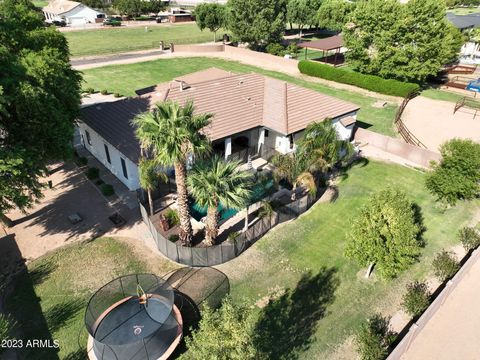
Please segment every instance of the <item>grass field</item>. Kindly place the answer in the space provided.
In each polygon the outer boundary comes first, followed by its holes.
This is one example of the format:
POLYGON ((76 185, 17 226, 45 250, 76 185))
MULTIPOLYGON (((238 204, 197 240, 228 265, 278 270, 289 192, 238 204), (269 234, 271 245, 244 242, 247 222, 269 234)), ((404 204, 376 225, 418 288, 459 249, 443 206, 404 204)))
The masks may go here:
POLYGON ((279 79, 291 82, 359 105, 361 109, 358 115, 358 119, 361 126, 367 127, 374 131, 391 136, 397 136, 393 127, 393 121, 397 105, 391 103, 384 108, 376 108, 371 106, 379 99, 346 90, 335 89, 325 85, 300 79, 277 72, 269 71, 255 67, 234 62, 210 58, 195 57, 188 58, 164 59, 134 64, 109 66, 91 69, 83 71, 85 83, 84 88, 91 87, 98 91, 106 89, 113 93, 117 92, 124 95, 135 95, 133 90, 163 82, 169 81, 178 76, 208 68, 213 66, 238 73, 253 72, 261 73, 279 79))
MULTIPOLYGON (((390 314, 399 308, 399 301, 407 281, 425 276, 430 269, 433 254, 454 244, 457 231, 471 218, 473 212, 480 210, 479 202, 462 203, 442 214, 424 187, 424 173, 400 166, 371 162, 357 165, 350 169, 338 186, 339 196, 334 203, 319 203, 297 220, 277 227, 237 259, 218 267, 230 277, 232 295, 235 301, 247 301, 262 306, 258 311, 257 328, 263 339, 261 347, 275 359, 328 359, 334 349, 348 337, 365 317, 375 311, 390 314), (374 276, 368 280, 363 279, 364 270, 344 257, 345 235, 349 230, 351 222, 372 193, 388 185, 405 190, 410 198, 420 206, 424 220, 426 245, 419 263, 393 281, 381 281, 374 276), (278 296, 269 303, 264 299, 273 292, 278 296)), ((96 289, 116 277, 135 272, 151 272, 161 275, 172 269, 173 265, 154 253, 146 257, 145 252, 112 238, 101 238, 92 242, 75 244, 53 252, 35 261, 28 266, 29 273, 20 278, 13 295, 8 300, 8 308, 20 322, 25 336, 32 338, 55 339, 60 342, 59 354, 50 350, 21 353, 22 358, 47 360, 58 358, 72 360, 84 359, 85 338, 78 335, 84 328, 83 318, 87 301, 96 289)))
POLYGON ((20 278, 13 296, 8 299, 7 308, 14 313, 26 338, 35 339, 58 339, 60 347, 57 355, 56 349, 23 349, 21 358, 35 360, 66 359, 75 360, 86 359, 83 353, 85 336, 80 338, 81 348, 79 346, 79 335, 84 328, 84 318, 85 308, 90 297, 98 288, 117 277, 126 274, 142 272, 153 272, 161 275, 172 269, 173 264, 159 257, 155 263, 149 263, 133 251, 128 245, 110 238, 100 238, 93 242, 70 246, 58 250, 35 261, 28 267, 29 273, 24 275, 20 278))
MULTIPOLYGON (((339 184, 339 197, 334 203, 318 203, 311 211, 297 220, 275 229, 244 254, 248 267, 237 273, 232 270, 235 276, 232 286, 232 292, 235 299, 246 297, 254 301, 271 292, 286 290, 294 304, 289 304, 284 298, 268 306, 263 313, 276 316, 276 323, 286 325, 277 329, 272 320, 269 336, 275 339, 280 349, 295 348, 300 352, 298 359, 329 359, 334 348, 345 340, 364 319, 375 311, 391 314, 400 308, 399 304, 406 282, 418 278, 423 278, 431 268, 432 257, 437 251, 455 244, 457 231, 471 218, 473 212, 480 210, 480 203, 463 203, 442 213, 424 186, 424 173, 400 166, 371 162, 365 166, 357 165, 350 170, 347 177, 339 184), (365 280, 363 276, 366 271, 344 257, 345 235, 349 230, 353 219, 371 194, 387 186, 405 190, 409 197, 420 206, 426 228, 424 235, 426 245, 419 263, 393 281, 375 279, 365 280), (305 317, 318 314, 310 320, 288 325, 295 311, 303 312, 305 317), (292 333, 299 343, 292 343, 292 333), (316 295, 309 295, 313 291, 316 295)), ((297 358, 293 352, 284 358, 297 358)))
POLYGON ((465 95, 458 93, 446 90, 436 89, 427 89, 421 92, 421 96, 427 97, 436 100, 441 100, 445 101, 456 102, 464 97, 465 97, 465 95))
MULTIPOLYGON (((207 30, 201 32, 196 24, 167 24, 169 25, 149 26, 147 33, 143 27, 110 28, 95 30, 72 31, 64 33, 68 41, 72 57, 92 55, 116 53, 154 48, 158 48, 161 40, 167 44, 172 43, 176 44, 197 43, 208 42, 213 41, 213 33, 207 30)), ((217 37, 224 33, 221 29, 217 34, 217 37)))

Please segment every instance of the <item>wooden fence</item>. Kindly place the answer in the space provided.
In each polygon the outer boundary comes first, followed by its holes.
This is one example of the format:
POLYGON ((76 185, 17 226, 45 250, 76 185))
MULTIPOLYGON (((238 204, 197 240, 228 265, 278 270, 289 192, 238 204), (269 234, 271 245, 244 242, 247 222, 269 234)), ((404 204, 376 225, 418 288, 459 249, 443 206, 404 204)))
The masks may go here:
POLYGON ((408 103, 416 94, 412 94, 406 97, 405 97, 401 104, 396 113, 394 122, 398 132, 407 143, 423 148, 427 148, 405 125, 402 120, 402 116, 405 109, 408 103))

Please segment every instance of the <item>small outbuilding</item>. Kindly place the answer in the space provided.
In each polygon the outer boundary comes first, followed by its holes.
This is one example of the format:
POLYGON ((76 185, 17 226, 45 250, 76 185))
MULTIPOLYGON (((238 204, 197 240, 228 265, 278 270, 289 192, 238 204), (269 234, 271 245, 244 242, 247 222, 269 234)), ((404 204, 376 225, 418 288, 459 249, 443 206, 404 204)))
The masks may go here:
POLYGON ((59 21, 63 20, 68 25, 77 26, 84 25, 88 23, 102 22, 105 17, 105 14, 76 1, 64 0, 53 0, 46 6, 42 8, 45 18, 47 22, 59 21))
POLYGON ((335 35, 333 36, 317 40, 302 42, 297 45, 300 47, 305 48, 305 59, 307 59, 307 55, 308 49, 313 49, 318 51, 322 51, 322 57, 315 59, 335 66, 342 64, 344 61, 344 56, 341 50, 344 44, 343 39, 340 35, 335 35))

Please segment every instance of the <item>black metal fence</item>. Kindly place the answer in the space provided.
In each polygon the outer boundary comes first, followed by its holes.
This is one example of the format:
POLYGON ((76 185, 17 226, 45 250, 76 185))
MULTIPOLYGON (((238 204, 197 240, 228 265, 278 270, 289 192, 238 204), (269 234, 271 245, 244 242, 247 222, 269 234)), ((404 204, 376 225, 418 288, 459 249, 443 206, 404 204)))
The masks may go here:
POLYGON ((304 195, 296 200, 275 210, 272 215, 257 219, 249 228, 247 231, 241 233, 234 239, 225 241, 218 245, 207 247, 186 247, 170 241, 160 234, 152 223, 144 206, 140 203, 140 208, 143 220, 148 227, 155 241, 157 248, 163 255, 176 262, 185 265, 196 267, 201 267, 219 265, 235 258, 248 248, 275 226, 281 223, 294 219, 306 211, 314 204, 317 199, 308 195, 304 195))

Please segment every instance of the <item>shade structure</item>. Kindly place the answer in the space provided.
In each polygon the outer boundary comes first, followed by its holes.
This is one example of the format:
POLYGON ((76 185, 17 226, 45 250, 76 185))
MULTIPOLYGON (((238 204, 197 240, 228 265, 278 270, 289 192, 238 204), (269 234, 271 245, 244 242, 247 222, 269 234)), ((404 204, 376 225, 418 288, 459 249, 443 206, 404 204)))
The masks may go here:
POLYGON ((152 274, 134 274, 118 278, 105 285, 94 294, 90 300, 85 313, 85 323, 89 336, 88 354, 90 359, 107 360, 135 360, 166 359, 173 351, 180 341, 182 334, 182 318, 180 312, 174 303, 174 289, 165 281, 152 274))
POLYGON ((343 54, 339 53, 344 44, 342 36, 338 35, 335 35, 330 37, 325 38, 311 41, 302 42, 297 45, 300 47, 305 48, 305 59, 307 56, 307 48, 318 50, 323 52, 322 58, 324 62, 331 63, 336 67, 338 60, 342 60, 343 54), (325 56, 325 52, 334 51, 332 50, 336 51, 334 55, 325 56))

